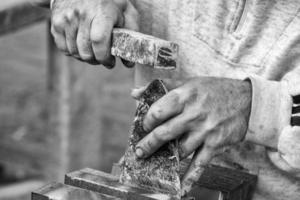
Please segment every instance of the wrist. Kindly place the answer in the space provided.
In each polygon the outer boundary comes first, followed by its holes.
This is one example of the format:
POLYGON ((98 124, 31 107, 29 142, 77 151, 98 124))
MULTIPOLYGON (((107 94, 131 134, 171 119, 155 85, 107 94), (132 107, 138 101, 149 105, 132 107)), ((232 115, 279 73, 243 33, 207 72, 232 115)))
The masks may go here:
POLYGON ((290 118, 292 111, 292 99, 288 92, 287 86, 285 82, 280 82, 268 80, 256 76, 252 76, 247 79, 251 82, 252 88, 252 96, 251 111, 248 128, 248 131, 246 135, 246 140, 256 144, 258 144, 272 148, 277 150, 278 140, 280 135, 285 127, 290 125, 290 118))

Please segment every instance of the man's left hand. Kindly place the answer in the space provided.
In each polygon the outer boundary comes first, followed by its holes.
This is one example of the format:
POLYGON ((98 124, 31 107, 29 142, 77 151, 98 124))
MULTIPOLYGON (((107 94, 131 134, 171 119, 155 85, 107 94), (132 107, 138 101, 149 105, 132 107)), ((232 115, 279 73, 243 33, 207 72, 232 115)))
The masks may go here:
MULTIPOLYGON (((173 83, 170 81, 163 81, 170 92, 165 95, 151 106, 144 119, 144 128, 149 134, 139 142, 137 146, 136 155, 141 158, 145 158, 149 156, 163 145, 168 142, 175 139, 179 139, 179 154, 181 160, 194 153, 192 161, 182 181, 182 195, 184 196, 191 189, 193 184, 199 179, 203 170, 203 166, 207 165, 212 158, 224 147, 237 144, 243 140, 247 131, 251 107, 251 98, 252 94, 250 82, 223 78, 209 77, 197 77, 184 82, 173 83)), ((144 88, 133 90, 132 94, 136 99, 141 94, 144 88)))

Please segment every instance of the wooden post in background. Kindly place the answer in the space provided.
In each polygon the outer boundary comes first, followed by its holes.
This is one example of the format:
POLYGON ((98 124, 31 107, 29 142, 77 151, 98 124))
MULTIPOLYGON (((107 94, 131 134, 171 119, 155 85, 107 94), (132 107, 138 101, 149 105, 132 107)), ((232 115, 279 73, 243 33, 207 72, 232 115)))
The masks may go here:
MULTIPOLYGON (((55 45, 52 36, 49 30, 48 32, 48 75, 47 79, 48 101, 48 132, 51 136, 50 147, 53 153, 54 159, 56 161, 55 166, 51 165, 50 173, 48 178, 57 180, 61 179, 68 170, 69 166, 69 147, 70 125, 70 73, 68 63, 68 57, 64 55, 59 51, 55 45)), ((49 22, 48 27, 50 31, 50 24, 49 22)))
MULTIPOLYGON (((28 45, 31 41, 39 48, 32 49, 31 46, 22 47, 22 51, 26 51, 26 55, 35 55, 29 57, 37 60, 26 63, 40 70, 38 73, 30 74, 30 72, 20 73, 25 69, 13 69, 8 71, 13 73, 26 91, 18 91, 19 99, 13 97, 13 101, 25 103, 30 101, 30 107, 20 111, 24 114, 17 117, 22 123, 9 127, 20 126, 27 128, 23 132, 28 134, 17 141, 7 135, 6 139, 0 138, 0 161, 21 170, 25 176, 40 176, 49 180, 59 181, 67 171, 88 167, 109 171, 113 162, 117 162, 123 154, 126 147, 130 127, 136 104, 129 94, 132 87, 133 71, 123 67, 119 61, 113 71, 107 70, 101 65, 91 66, 64 55, 56 48, 48 27, 46 32, 43 27, 35 29, 23 36, 17 35, 11 37, 19 37, 21 41, 26 40, 29 34, 29 41, 23 42, 28 45), (30 88, 24 80, 25 74, 29 84, 42 84, 41 87, 30 88), (47 73, 43 73, 45 61, 47 61, 47 73), (44 85, 47 86, 47 94, 42 93, 44 85), (28 99, 23 99, 24 94, 29 95, 28 99), (41 92, 38 96, 31 95, 41 92), (37 92, 36 88, 43 88, 37 92), (48 44, 45 48, 45 40, 48 44), (47 55, 43 52, 47 49, 47 55), (45 33, 47 37, 43 38, 45 33)), ((50 16, 49 9, 37 7, 49 3, 49 0, 3 0, 0 4, 0 36, 7 35, 26 28, 44 20, 49 20, 50 16)), ((18 105, 11 101, 11 107, 18 109, 18 105)), ((17 54, 15 60, 26 58, 17 54)), ((14 109, 8 115, 13 116, 14 109)), ((16 45, 12 41, 9 45, 16 45)), ((11 82, 16 82, 12 77, 11 82)), ((6 167, 14 172, 11 167, 6 167)))

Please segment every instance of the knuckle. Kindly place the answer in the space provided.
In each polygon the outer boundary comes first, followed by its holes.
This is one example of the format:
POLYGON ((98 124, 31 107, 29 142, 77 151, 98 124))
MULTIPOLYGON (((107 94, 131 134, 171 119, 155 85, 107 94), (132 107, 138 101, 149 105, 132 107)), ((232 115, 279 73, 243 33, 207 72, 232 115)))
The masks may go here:
POLYGON ((106 34, 97 34, 97 32, 91 32, 90 38, 92 43, 100 44, 103 43, 109 39, 108 34, 104 33, 106 34))
POLYGON ((75 10, 68 10, 67 12, 66 10, 65 16, 67 21, 69 21, 69 22, 73 21, 76 15, 75 14, 75 10))
POLYGON ((154 140, 158 142, 159 143, 165 142, 166 141, 165 138, 164 134, 162 132, 158 131, 154 131, 153 134, 153 136, 154 140))
POLYGON ((152 106, 152 108, 150 108, 149 112, 149 116, 150 116, 152 120, 157 121, 161 120, 163 115, 163 109, 159 106, 154 106, 156 105, 152 106))
POLYGON ((66 17, 65 19, 64 15, 57 15, 59 16, 54 16, 52 19, 52 24, 55 29, 64 29, 64 28, 66 24, 66 17))
POLYGON ((154 137, 158 142, 163 143, 167 142, 171 140, 171 136, 170 132, 171 133, 169 128, 167 127, 163 127, 161 128, 159 129, 161 130, 154 131, 153 134, 154 137))
POLYGON ((169 92, 170 99, 173 103, 178 104, 180 101, 180 92, 176 90, 173 90, 169 92))

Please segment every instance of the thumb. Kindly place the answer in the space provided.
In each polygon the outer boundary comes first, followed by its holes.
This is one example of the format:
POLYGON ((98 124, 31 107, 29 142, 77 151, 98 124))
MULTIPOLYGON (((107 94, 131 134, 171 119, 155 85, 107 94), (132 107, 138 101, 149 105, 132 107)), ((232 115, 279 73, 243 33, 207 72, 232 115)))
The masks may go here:
POLYGON ((149 84, 148 85, 140 87, 139 87, 132 89, 131 94, 131 95, 134 99, 139 100, 141 96, 147 88, 147 87, 149 84))
POLYGON ((182 196, 186 196, 188 192, 192 189, 193 185, 194 184, 198 181, 202 174, 204 170, 206 165, 209 163, 213 156, 213 149, 204 145, 203 148, 199 147, 195 152, 192 160, 190 164, 188 169, 183 177, 181 187, 181 194, 182 196))

